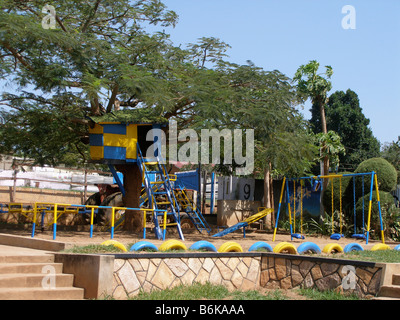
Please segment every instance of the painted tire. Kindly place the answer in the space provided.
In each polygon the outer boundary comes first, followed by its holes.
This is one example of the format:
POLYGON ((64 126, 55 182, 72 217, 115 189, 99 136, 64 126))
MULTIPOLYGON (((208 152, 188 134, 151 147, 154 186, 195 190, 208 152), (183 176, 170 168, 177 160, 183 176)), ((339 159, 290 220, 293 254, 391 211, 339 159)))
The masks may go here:
POLYGON ((364 251, 363 247, 360 244, 356 243, 351 243, 349 244, 348 244, 344 247, 343 251, 346 253, 354 251, 364 251))
POLYGON ((144 250, 153 251, 158 251, 157 247, 153 244, 147 241, 140 241, 131 246, 129 251, 140 251, 144 250))
POLYGON ((229 241, 223 244, 219 247, 218 252, 222 253, 223 252, 243 252, 243 250, 241 246, 237 243, 232 241, 229 241))
POLYGON ((187 248, 184 243, 178 240, 171 239, 166 241, 159 247, 159 251, 178 250, 187 250, 187 248))
POLYGON ((371 249, 371 251, 389 250, 391 249, 388 245, 381 243, 374 245, 371 249))
POLYGON ((100 244, 104 246, 113 246, 119 249, 124 252, 126 252, 128 251, 125 246, 121 243, 115 240, 107 240, 100 244))
POLYGON ((261 241, 254 243, 249 249, 248 251, 255 251, 263 249, 264 250, 268 252, 273 252, 273 250, 271 246, 268 243, 261 241))
POLYGON ((321 252, 321 251, 320 247, 316 244, 312 242, 305 242, 298 246, 297 251, 300 254, 304 254, 308 252, 310 252, 314 254, 320 254, 321 252))
POLYGON ((326 253, 330 254, 331 253, 342 253, 343 251, 343 249, 339 244, 335 243, 332 243, 328 244, 324 247, 323 252, 326 253))
POLYGON ((207 241, 201 240, 203 241, 199 241, 191 245, 192 246, 188 249, 191 250, 203 250, 208 251, 217 252, 217 250, 215 246, 211 243, 207 241))
POLYGON ((276 253, 282 253, 297 254, 297 250, 295 246, 293 244, 286 242, 281 242, 274 247, 273 252, 276 253))
POLYGON ((400 251, 400 244, 396 246, 395 245, 394 250, 399 251, 400 251))

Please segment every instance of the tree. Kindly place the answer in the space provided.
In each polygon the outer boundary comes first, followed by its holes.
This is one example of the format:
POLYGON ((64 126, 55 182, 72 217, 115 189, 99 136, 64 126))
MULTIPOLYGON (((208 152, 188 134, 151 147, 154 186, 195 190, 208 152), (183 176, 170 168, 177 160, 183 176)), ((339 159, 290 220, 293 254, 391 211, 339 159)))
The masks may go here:
MULTIPOLYGON (((70 153, 79 154, 85 159, 87 155, 87 129, 85 115, 98 115, 122 108, 150 107, 158 114, 172 110, 181 102, 169 87, 169 79, 181 64, 181 52, 169 43, 167 34, 161 32, 149 33, 145 31, 146 25, 174 26, 177 20, 176 13, 167 10, 164 4, 156 0, 135 1, 119 0, 108 2, 98 0, 81 3, 70 0, 55 3, 55 29, 42 28, 42 10, 47 1, 19 1, 1 0, 0 5, 0 76, 19 87, 16 94, 3 93, 2 102, 7 108, 2 111, 3 125, 0 130, 2 138, 1 152, 12 152, 34 158, 37 163, 53 165, 64 162, 70 153)), ((138 170, 133 169, 133 174, 126 172, 131 179, 126 179, 126 189, 130 191, 124 199, 125 205, 138 208, 137 189, 130 187, 131 181, 140 180, 138 170)), ((132 230, 141 229, 141 214, 137 219, 127 219, 126 228, 132 230)))
MULTIPOLYGON (((315 120, 319 116, 322 133, 327 134, 327 127, 325 113, 325 107, 328 101, 328 93, 333 86, 329 80, 333 74, 332 66, 326 66, 326 71, 322 74, 318 74, 318 70, 320 65, 317 61, 313 60, 306 65, 301 65, 295 74, 294 79, 293 79, 297 84, 298 89, 301 94, 308 98, 311 98, 312 106, 312 115, 315 120)), ((322 175, 327 175, 329 171, 329 159, 327 155, 323 159, 323 167, 321 171, 322 175)), ((326 147, 323 143, 321 150, 321 154, 323 154, 326 147)))
POLYGON ((382 156, 382 157, 392 164, 395 168, 397 170, 398 176, 397 184, 400 184, 400 137, 399 135, 397 142, 393 141, 391 143, 383 145, 382 156))
POLYGON ((356 93, 349 89, 345 92, 341 91, 337 91, 330 96, 326 108, 327 128, 334 131, 340 136, 346 152, 339 155, 341 166, 348 170, 354 171, 360 163, 369 158, 379 156, 380 148, 380 143, 373 135, 372 131, 369 127, 370 120, 365 117, 360 106, 359 99, 356 93))

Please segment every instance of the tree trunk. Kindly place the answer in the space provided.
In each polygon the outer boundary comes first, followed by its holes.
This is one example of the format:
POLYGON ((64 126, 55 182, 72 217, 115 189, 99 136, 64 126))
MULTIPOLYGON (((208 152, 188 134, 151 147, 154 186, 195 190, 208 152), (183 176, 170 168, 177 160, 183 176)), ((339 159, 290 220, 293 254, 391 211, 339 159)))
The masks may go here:
MULTIPOLYGON (((272 185, 271 187, 270 170, 270 164, 264 168, 264 207, 267 208, 272 208, 271 203, 271 191, 272 185)), ((270 229, 272 224, 271 218, 272 214, 266 216, 265 224, 267 229, 270 229)))
MULTIPOLYGON (((133 165, 119 165, 115 168, 124 175, 124 180, 123 182, 125 191, 125 195, 123 199, 124 206, 132 208, 139 208, 139 200, 141 195, 142 183, 142 179, 140 170, 137 165, 131 164, 133 165)), ((125 211, 124 231, 141 232, 143 229, 143 212, 134 210, 136 211, 125 211)))
MULTIPOLYGON (((320 105, 321 123, 322 129, 322 131, 325 135, 327 132, 327 126, 325 112, 324 104, 321 100, 319 103, 320 105)), ((329 160, 328 156, 325 156, 323 159, 323 166, 322 164, 323 171, 320 173, 323 175, 328 175, 329 173, 329 160)), ((325 189, 327 185, 328 180, 326 179, 324 179, 324 184, 323 189, 325 189)), ((325 143, 324 143, 321 149, 322 149, 326 148, 325 143)))

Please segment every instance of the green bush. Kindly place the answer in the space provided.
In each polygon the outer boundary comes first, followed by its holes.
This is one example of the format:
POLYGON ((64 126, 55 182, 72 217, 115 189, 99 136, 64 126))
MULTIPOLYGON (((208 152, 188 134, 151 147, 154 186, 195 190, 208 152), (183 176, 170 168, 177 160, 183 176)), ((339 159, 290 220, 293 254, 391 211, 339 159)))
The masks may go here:
MULTIPOLYGON (((385 192, 390 192, 395 190, 397 182, 397 172, 393 165, 386 160, 382 158, 372 158, 362 162, 355 171, 355 173, 365 173, 374 171, 377 175, 378 178, 379 190, 385 192)), ((361 177, 357 177, 356 182, 357 186, 356 190, 357 194, 357 198, 362 195, 362 181, 361 177)), ((371 183, 371 179, 370 176, 365 176, 364 179, 365 193, 369 192, 369 188, 371 183)))
MULTIPOLYGON (((359 198, 356 205, 357 229, 358 229, 357 233, 361 233, 361 229, 363 224, 363 222, 366 230, 368 218, 370 192, 363 197, 359 198), (363 204, 363 198, 364 200, 364 222, 362 220, 363 204)), ((380 228, 379 211, 377 199, 376 192, 373 192, 372 199, 370 230, 371 236, 376 238, 380 238, 380 228)), ((394 204, 394 198, 389 192, 379 191, 382 216, 384 227, 388 224, 389 217, 389 213, 394 204)))
MULTIPOLYGON (((334 210, 340 210, 340 199, 342 196, 342 210, 344 213, 348 211, 349 207, 353 207, 353 188, 352 177, 342 177, 342 195, 340 195, 340 178, 336 178, 330 179, 326 188, 323 193, 323 203, 325 212, 331 215, 332 209, 332 185, 334 189, 334 210)), ((350 174, 350 172, 343 172, 339 174, 350 174)))

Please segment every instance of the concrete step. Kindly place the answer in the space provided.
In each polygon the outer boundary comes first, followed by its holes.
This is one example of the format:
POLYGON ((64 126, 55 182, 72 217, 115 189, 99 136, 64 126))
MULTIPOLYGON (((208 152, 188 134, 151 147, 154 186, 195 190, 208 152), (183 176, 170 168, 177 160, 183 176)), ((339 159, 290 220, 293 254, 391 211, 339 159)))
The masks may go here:
POLYGON ((49 279, 49 274, 40 274, 36 273, 30 274, 0 274, 0 288, 20 288, 24 287, 28 288, 32 288, 36 287, 41 288, 43 282, 45 286, 49 283, 53 283, 57 287, 73 287, 73 282, 74 276, 71 274, 55 274, 53 278, 49 279))
POLYGON ((59 287, 54 289, 30 288, 0 288, 0 300, 78 300, 83 299, 84 295, 84 289, 71 287, 59 287))
POLYGON ((396 285, 385 285, 380 288, 379 295, 377 296, 381 297, 398 298, 400 298, 400 286, 396 285))
POLYGON ((400 274, 393 274, 392 279, 392 284, 395 285, 400 285, 400 274))
POLYGON ((34 255, 6 255, 0 256, 0 263, 50 263, 54 262, 54 255, 50 254, 36 255, 38 254, 34 255))
POLYGON ((371 299, 374 300, 389 300, 400 301, 400 298, 383 297, 375 297, 371 299))
POLYGON ((48 274, 48 272, 45 267, 52 267, 55 269, 51 270, 55 273, 62 273, 63 268, 63 264, 61 263, 0 263, 0 274, 2 274, 31 273, 48 274))

